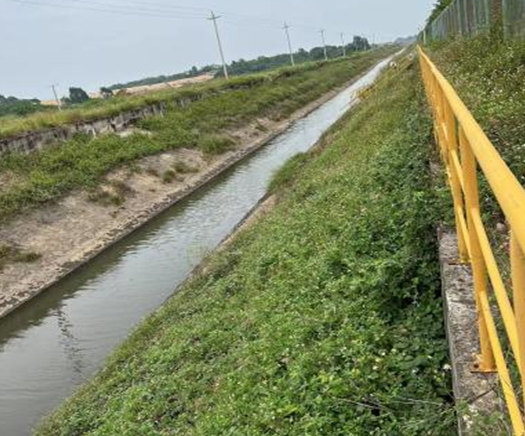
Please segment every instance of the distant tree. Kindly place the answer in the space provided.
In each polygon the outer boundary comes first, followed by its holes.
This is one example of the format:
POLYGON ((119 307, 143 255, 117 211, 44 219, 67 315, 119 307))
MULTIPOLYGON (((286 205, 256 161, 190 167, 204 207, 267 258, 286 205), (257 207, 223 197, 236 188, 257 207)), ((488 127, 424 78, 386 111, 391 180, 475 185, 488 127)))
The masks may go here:
MULTIPOLYGON (((229 71, 232 76, 255 73, 290 65, 290 56, 287 52, 273 56, 260 56, 255 59, 249 60, 241 59, 232 62, 229 66, 229 71)), ((222 65, 208 65, 201 68, 194 66, 191 69, 181 73, 165 76, 150 77, 139 80, 126 83, 121 83, 107 87, 115 92, 121 89, 174 81, 189 77, 193 77, 204 74, 211 74, 217 78, 223 77, 223 72, 222 65)), ((296 64, 312 61, 319 61, 324 59, 324 51, 323 47, 316 47, 309 51, 301 47, 294 55, 296 64)), ((347 45, 348 52, 353 51, 363 51, 371 48, 370 44, 366 38, 360 37, 355 37, 353 43, 347 45)), ((327 46, 327 53, 329 58, 336 58, 341 56, 342 52, 341 46, 327 46)))
POLYGON ((103 99, 108 99, 114 96, 113 90, 109 88, 105 87, 101 87, 100 89, 100 93, 103 99))
POLYGON ((39 111, 47 110, 45 107, 40 105, 40 101, 37 99, 18 99, 12 96, 7 97, 0 94, 0 116, 13 115, 23 116, 39 111))
POLYGON ((73 104, 81 104, 90 99, 89 95, 81 88, 74 87, 70 87, 69 90, 69 98, 67 99, 68 103, 73 104))
POLYGON ((318 61, 320 60, 324 60, 324 48, 322 47, 316 47, 311 50, 310 49, 309 56, 311 60, 314 60, 318 61))
POLYGON ((433 22, 454 0, 438 0, 434 7, 433 11, 432 11, 430 17, 429 15, 428 22, 429 24, 433 22))
POLYGON ((368 39, 360 36, 354 36, 352 45, 354 46, 355 51, 365 51, 370 49, 371 47, 370 43, 369 43, 368 39))

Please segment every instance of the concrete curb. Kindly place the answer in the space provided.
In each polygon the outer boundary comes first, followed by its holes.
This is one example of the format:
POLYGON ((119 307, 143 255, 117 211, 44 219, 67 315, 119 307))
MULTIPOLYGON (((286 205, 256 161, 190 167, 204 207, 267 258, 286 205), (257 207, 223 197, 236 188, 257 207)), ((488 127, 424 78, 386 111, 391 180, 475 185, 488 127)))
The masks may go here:
POLYGON ((475 424, 477 417, 482 418, 506 410, 499 394, 499 379, 497 374, 482 374, 472 372, 471 367, 479 351, 478 320, 470 265, 460 263, 458 257, 458 245, 456 233, 444 228, 440 228, 438 234, 442 287, 446 332, 449 345, 453 379, 453 389, 456 403, 458 407, 458 427, 460 436, 474 436, 476 432, 475 424))

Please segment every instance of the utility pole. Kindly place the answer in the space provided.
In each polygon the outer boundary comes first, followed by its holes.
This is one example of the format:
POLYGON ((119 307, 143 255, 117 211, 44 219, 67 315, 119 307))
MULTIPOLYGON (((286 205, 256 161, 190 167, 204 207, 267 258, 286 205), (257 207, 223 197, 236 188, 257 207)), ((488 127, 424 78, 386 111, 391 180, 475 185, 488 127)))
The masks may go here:
POLYGON ((325 39, 325 29, 322 29, 318 32, 321 34, 323 47, 324 49, 324 53, 325 61, 329 60, 328 59, 327 50, 325 39))
POLYGON ((295 66, 295 62, 294 57, 293 50, 290 37, 289 30, 291 26, 289 26, 285 21, 284 25, 283 30, 284 28, 287 38, 288 46, 290 54, 290 58, 292 66, 295 66))
POLYGON ((344 35, 344 33, 342 33, 340 34, 341 38, 343 54, 343 57, 345 57, 347 56, 346 49, 346 45, 344 35))
POLYGON ((56 88, 59 85, 54 84, 50 86, 53 92, 58 109, 60 112, 62 109, 62 105, 61 101, 58 97, 57 91, 56 88))
POLYGON ((220 54, 223 66, 224 75, 227 80, 229 80, 229 77, 227 65, 225 59, 221 40, 218 27, 217 20, 222 17, 216 16, 212 10, 211 12, 211 17, 207 20, 213 21, 217 40, 220 54))

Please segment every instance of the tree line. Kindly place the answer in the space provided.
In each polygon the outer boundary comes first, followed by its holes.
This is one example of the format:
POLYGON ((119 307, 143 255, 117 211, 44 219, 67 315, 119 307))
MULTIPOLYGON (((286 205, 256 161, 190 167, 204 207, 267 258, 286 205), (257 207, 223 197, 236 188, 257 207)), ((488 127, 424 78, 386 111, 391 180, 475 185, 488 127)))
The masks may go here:
MULTIPOLYGON (((162 75, 129 82, 116 84, 107 88, 114 91, 132 87, 158 84, 186 78, 196 77, 205 74, 212 74, 216 77, 222 77, 223 73, 222 68, 217 65, 208 65, 201 68, 194 67, 184 72, 168 76, 162 75)), ((242 59, 231 62, 228 66, 231 75, 242 75, 260 72, 284 66, 290 63, 290 54, 279 54, 274 56, 261 56, 252 60, 246 60, 242 59)), ((308 51, 302 48, 294 53, 295 62, 299 63, 324 60, 324 47, 316 47, 308 51)), ((358 51, 365 51, 370 49, 371 45, 367 38, 355 36, 352 43, 346 45, 346 50, 348 53, 358 51)), ((327 46, 327 54, 329 58, 336 58, 342 55, 342 46, 327 46)))

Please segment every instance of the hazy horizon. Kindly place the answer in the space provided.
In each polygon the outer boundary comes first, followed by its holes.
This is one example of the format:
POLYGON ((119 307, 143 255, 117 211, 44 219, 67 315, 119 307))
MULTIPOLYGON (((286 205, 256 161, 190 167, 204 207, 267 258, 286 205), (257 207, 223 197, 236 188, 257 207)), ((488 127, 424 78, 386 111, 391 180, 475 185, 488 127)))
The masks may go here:
POLYGON ((274 0, 243 2, 236 0, 193 0, 191 4, 180 0, 175 4, 164 0, 147 1, 143 0, 44 0, 0 0, 0 36, 10 43, 3 46, 0 52, 4 60, 0 74, 0 94, 26 98, 52 99, 50 84, 58 84, 61 95, 71 86, 79 86, 89 91, 96 91, 102 86, 131 81, 151 76, 167 75, 220 62, 212 24, 205 19, 209 9, 214 9, 223 16, 219 22, 227 61, 256 58, 261 55, 272 55, 286 52, 287 48, 282 23, 286 20, 292 26, 291 35, 294 50, 322 45, 318 29, 325 28, 327 45, 341 45, 340 33, 345 32, 347 43, 358 34, 380 43, 416 34, 431 11, 433 0, 403 0, 399 2, 388 0, 335 0, 328 6, 320 0, 290 0, 285 2, 274 0))

